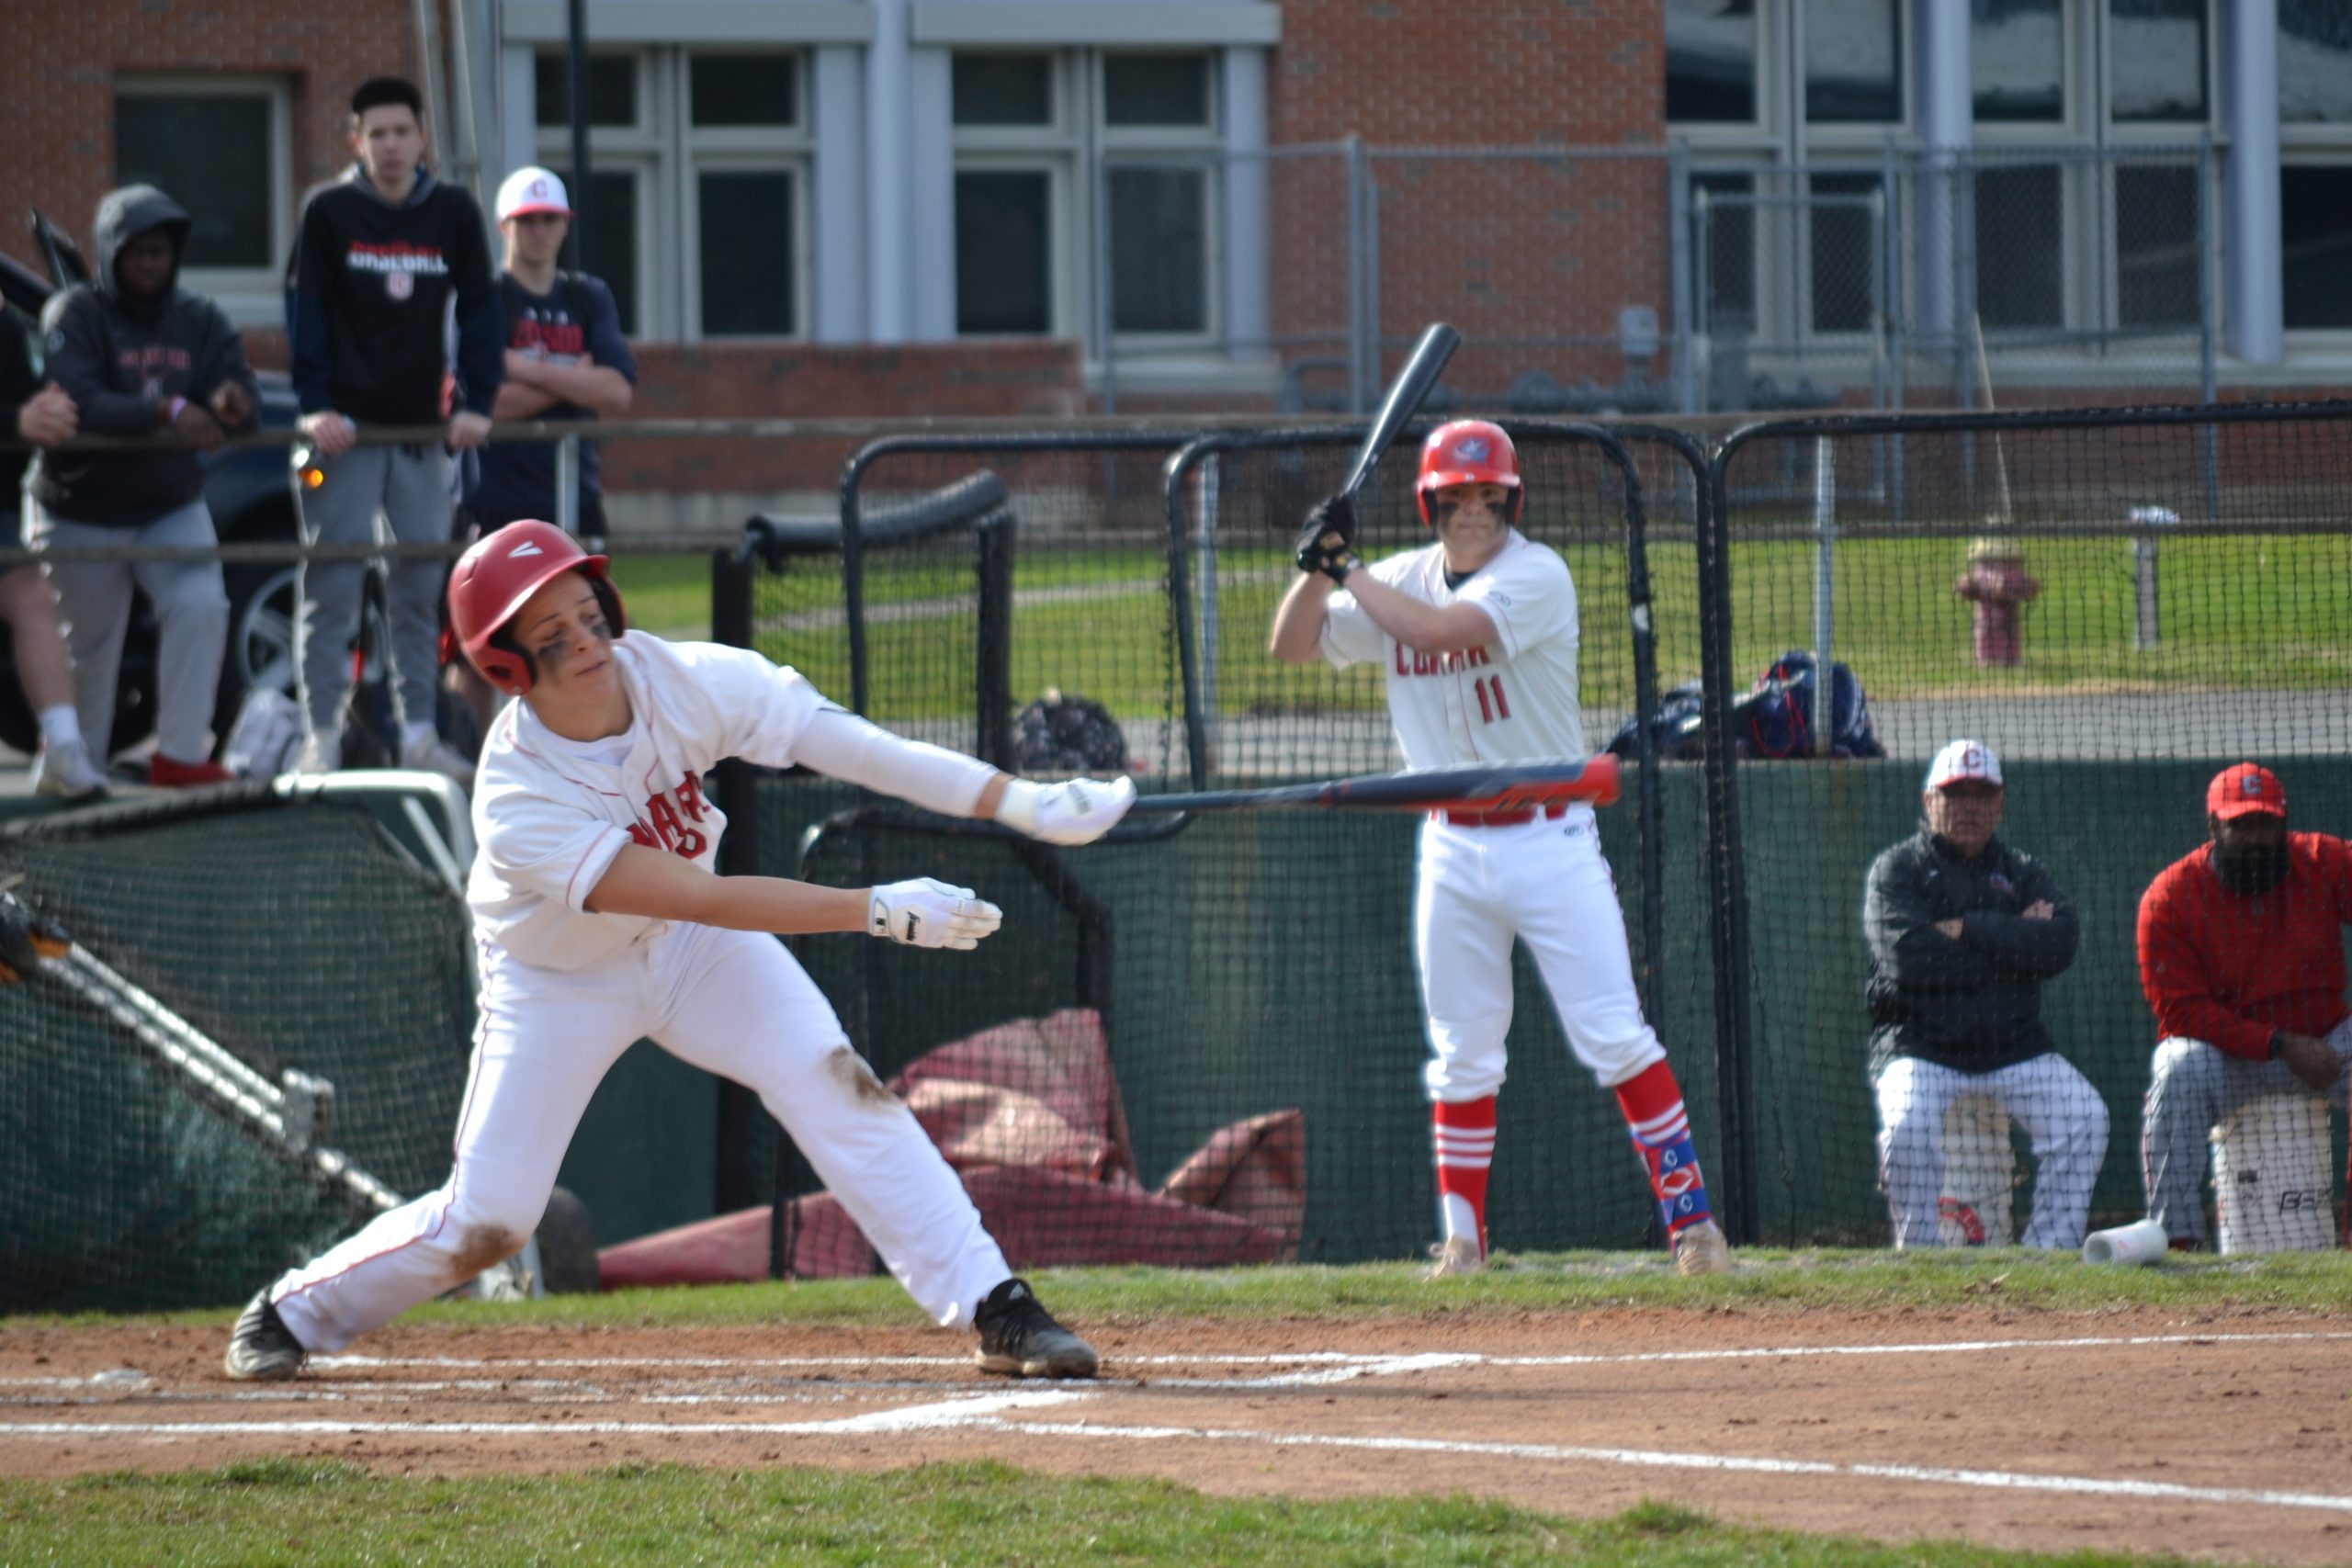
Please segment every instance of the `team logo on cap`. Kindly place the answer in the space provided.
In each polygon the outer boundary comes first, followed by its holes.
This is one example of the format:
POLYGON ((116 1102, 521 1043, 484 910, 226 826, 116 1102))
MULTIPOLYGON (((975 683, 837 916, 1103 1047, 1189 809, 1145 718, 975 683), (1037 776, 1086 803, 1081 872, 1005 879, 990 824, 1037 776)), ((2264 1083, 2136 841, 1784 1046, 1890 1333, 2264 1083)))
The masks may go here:
POLYGON ((526 540, 519 545, 510 552, 510 558, 518 558, 537 556, 543 553, 539 547, 526 540))
POLYGON ((1470 437, 1460 441, 1455 447, 1456 461, 1469 463, 1484 462, 1489 457, 1489 442, 1480 437, 1470 437))
POLYGON ((2263 781, 2258 774, 2248 773, 2242 776, 2240 783, 2242 794, 2249 797, 2260 798, 2263 794, 2263 781))

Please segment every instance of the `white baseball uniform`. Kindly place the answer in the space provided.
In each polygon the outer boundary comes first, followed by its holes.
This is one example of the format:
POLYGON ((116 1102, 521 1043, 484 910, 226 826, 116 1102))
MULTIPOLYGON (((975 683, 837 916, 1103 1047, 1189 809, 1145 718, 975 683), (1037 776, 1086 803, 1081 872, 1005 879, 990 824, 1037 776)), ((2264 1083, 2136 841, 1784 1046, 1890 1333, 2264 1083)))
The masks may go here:
POLYGON ((976 1303, 1012 1273, 958 1179, 911 1115, 854 1052, 833 1010, 786 947, 772 935, 586 910, 584 902, 623 847, 636 841, 710 866, 727 822, 702 784, 714 763, 731 756, 778 768, 801 762, 951 815, 969 816, 994 769, 965 756, 888 735, 826 701, 802 676, 751 652, 708 644, 670 643, 639 632, 613 644, 634 716, 623 735, 583 744, 557 736, 517 701, 494 724, 478 772, 472 819, 479 847, 469 886, 481 962, 480 1021, 449 1179, 440 1189, 384 1215, 270 1289, 278 1314, 306 1349, 331 1351, 516 1251, 538 1226, 567 1146, 598 1082, 631 1043, 647 1036, 686 1062, 753 1087, 916 1302, 942 1326, 969 1325, 976 1303))
MULTIPOLYGON (((1619 1086, 1666 1056, 1641 1011, 1623 918, 1590 807, 1581 805, 1487 815, 1433 813, 1420 829, 1414 935, 1433 1056, 1424 1074, 1431 1100, 1456 1102, 1495 1093, 1505 1077, 1505 1038, 1512 1016, 1511 938, 1528 944, 1572 1050, 1604 1086, 1619 1086)), ((1435 606, 1475 603, 1495 622, 1494 641, 1462 652, 1429 653, 1403 645, 1384 632, 1344 589, 1330 593, 1320 643, 1333 666, 1381 660, 1389 711, 1408 767, 1431 768, 1502 761, 1584 759, 1588 755, 1577 693, 1578 616, 1573 579, 1558 553, 1513 531, 1497 557, 1476 572, 1450 586, 1442 544, 1432 544, 1360 569, 1410 597, 1435 606)))

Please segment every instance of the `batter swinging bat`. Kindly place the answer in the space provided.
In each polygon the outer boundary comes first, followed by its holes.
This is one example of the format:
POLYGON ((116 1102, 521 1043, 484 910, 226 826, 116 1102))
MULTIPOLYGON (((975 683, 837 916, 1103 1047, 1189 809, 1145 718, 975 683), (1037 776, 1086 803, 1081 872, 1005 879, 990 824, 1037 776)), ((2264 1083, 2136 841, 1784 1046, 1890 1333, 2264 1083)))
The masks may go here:
POLYGON ((1447 323, 1434 322, 1426 328, 1385 395, 1357 452, 1338 495, 1351 500, 1382 456, 1437 382, 1460 340, 1458 332, 1447 323))
POLYGON ((1582 762, 1524 763, 1406 771, 1287 786, 1139 795, 1130 814, 1259 808, 1345 808, 1421 811, 1435 808, 1475 811, 1505 811, 1577 803, 1606 807, 1620 798, 1619 760, 1605 752, 1582 762))

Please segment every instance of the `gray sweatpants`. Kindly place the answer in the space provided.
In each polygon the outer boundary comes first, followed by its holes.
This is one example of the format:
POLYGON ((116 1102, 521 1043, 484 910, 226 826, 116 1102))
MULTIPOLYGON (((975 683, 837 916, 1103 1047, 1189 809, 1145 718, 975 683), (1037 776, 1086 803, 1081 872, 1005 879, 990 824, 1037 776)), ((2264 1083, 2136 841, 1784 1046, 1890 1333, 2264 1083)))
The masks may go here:
MULTIPOLYGON (((2149 1216, 2162 1222, 2169 1238, 2206 1243, 2208 1231, 2203 1196, 2211 1130, 2256 1098, 2312 1092, 2283 1062, 2246 1060, 2194 1039, 2175 1036, 2162 1041, 2154 1051, 2143 1113, 2143 1166, 2149 1216)), ((2325 1038, 2339 1058, 2352 1057, 2352 1020, 2346 1020, 2325 1038)), ((2346 1108, 2346 1076, 2340 1072, 2326 1098, 2336 1111, 2346 1108)))
MULTIPOLYGON (((359 446, 335 457, 315 458, 324 479, 315 490, 297 484, 304 542, 347 545, 379 543, 378 516, 383 516, 396 542, 447 544, 451 528, 450 458, 439 446, 359 446)), ((351 680, 350 648, 358 626, 368 565, 362 560, 305 562, 298 569, 296 651, 311 732, 333 737, 340 733, 339 709, 351 680)), ((435 716, 439 598, 448 562, 423 558, 393 562, 388 579, 390 649, 402 720, 430 725, 435 716)))
MULTIPOLYGON (((130 624, 134 583, 148 595, 158 619, 157 750, 175 761, 200 762, 211 755, 211 727, 230 615, 222 572, 218 561, 119 560, 107 562, 49 563, 45 568, 56 592, 66 645, 73 662, 76 716, 91 755, 102 762, 109 751, 124 637, 130 624)), ((200 498, 139 527, 97 525, 56 518, 33 502, 27 526, 27 543, 34 551, 92 547, 214 547, 218 540, 212 517, 200 498)))

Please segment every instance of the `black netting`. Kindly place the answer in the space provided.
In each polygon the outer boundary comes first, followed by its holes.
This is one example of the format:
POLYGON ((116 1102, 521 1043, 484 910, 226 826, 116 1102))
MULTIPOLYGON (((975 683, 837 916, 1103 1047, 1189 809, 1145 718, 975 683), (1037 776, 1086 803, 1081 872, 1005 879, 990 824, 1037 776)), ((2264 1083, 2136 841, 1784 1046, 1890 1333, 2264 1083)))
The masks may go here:
MULTIPOLYGON (((962 1171, 1016 1265, 1120 1258, 1199 1264, 1290 1255, 1326 1259, 1398 1257, 1428 1240, 1433 1209, 1409 918, 1414 824, 1405 818, 1299 812, 1141 819, 1116 843, 1057 852, 901 819, 843 821, 820 835, 807 863, 817 881, 861 882, 930 874, 963 882, 1003 905, 1006 925, 978 956, 912 953, 854 941, 807 943, 807 962, 886 1078, 913 1069, 899 1085, 962 1171)), ((1097 750, 1106 721, 1148 788, 1277 784, 1399 767, 1375 671, 1278 667, 1263 651, 1275 601, 1293 576, 1289 541, 1306 507, 1334 487, 1351 455, 1352 432, 1204 443, 1163 476, 1175 444, 891 444, 867 457, 857 482, 861 519, 993 477, 1003 498, 920 540, 872 531, 860 567, 868 716, 900 731, 1019 764, 1061 714, 1046 773, 1097 750), (1007 677, 991 686, 984 671, 1000 661, 1007 677)), ((1499 1244, 1521 1247, 1632 1245, 1648 1232, 1652 1205, 1614 1102, 1573 1062, 1532 967, 1521 962, 1515 997, 1511 1087, 1502 1098, 1493 1224, 1499 1244)), ((1697 769, 1665 768, 1602 818, 1641 979, 1702 1130, 1716 1118, 1697 769), (1642 812, 1660 871, 1645 868, 1642 812)), ((1563 553, 1577 581, 1584 643, 1580 663, 1589 745, 1599 750, 1635 711, 1634 500, 1626 464, 1587 431, 1514 425, 1531 500, 1522 526, 1563 553)), ((1692 605, 1697 488, 1692 468, 1664 446, 1642 459, 1674 476, 1676 678, 1696 677, 1692 605)), ((845 803, 826 786, 773 778, 757 785, 761 870, 786 874, 810 817, 845 803)), ((793 637, 839 625, 811 653, 849 664, 846 615, 837 624, 759 577, 751 589, 755 642, 773 657, 800 661, 793 637)), ((1358 501, 1369 556, 1419 545, 1408 436, 1358 501)), ((816 1272, 842 1265, 806 1173, 786 1163, 783 1232, 790 1268, 816 1272)), ((784 564, 812 583, 831 563, 784 564)))
MULTIPOLYGON (((2352 641, 2352 425, 2339 411, 2021 416, 2016 422, 1834 422, 1736 440, 1723 459, 1731 684, 1751 1012, 1745 1068, 1757 1153, 1755 1213, 1764 1240, 1883 1242, 1906 1201, 1919 1218, 1905 1235, 2074 1244, 2081 1232, 2145 1213, 2140 1150, 2157 1030, 2135 962, 2135 919, 2153 877, 2204 841, 2208 781, 2241 758, 2274 768, 2294 799, 2294 825, 2333 830, 2346 813, 2352 723, 2342 697, 2344 648, 2352 641), (1917 831, 1929 759, 1962 738, 1997 757, 2006 788, 1999 839, 2040 862, 2079 922, 2078 952, 2038 984, 2040 1016, 2056 1056, 2012 1066, 2052 928, 2029 921, 2042 899, 2013 885, 1967 896, 2010 922, 1892 943, 1902 919, 1888 917, 1874 997, 1863 899, 1875 859, 1917 831), (1827 739, 1815 713, 1808 746, 1790 746, 1791 707, 1767 675, 1795 650, 1849 670, 1883 760, 1806 761, 1827 739), (1888 1084, 1866 1070, 1874 1026, 1903 1026, 1902 1049, 1973 1070, 1888 1084), (1890 1115, 1898 1126, 1883 1193, 1876 1160, 1890 1115)), ((2321 1119, 2287 1140, 2264 1111, 2245 1116, 2226 1190, 2278 1224, 2330 1237, 2329 1172, 2343 1163, 2321 1119)), ((2220 1100, 2197 1112, 2181 1157, 2199 1166, 2225 1116, 2220 1100)), ((1973 874, 1940 862, 1907 868, 1949 902, 1973 874)), ((1879 872, 1889 893, 1905 886, 1899 851, 1879 872)), ((2251 1213, 2230 1224, 2239 1246, 2257 1234, 2251 1213)), ((2233 949, 2211 954, 2224 976, 2247 956, 2233 949)))
MULTIPOLYGON (((110 807, 37 821, 0 839, 0 871, 24 873, 18 896, 159 1004, 275 1085, 288 1067, 332 1084, 334 1114, 328 1142, 375 1181, 404 1196, 443 1180, 474 1016, 465 910, 447 883, 418 868, 362 807, 277 800, 260 790, 211 805, 175 802, 167 812, 110 807)), ((0 1303, 11 1310, 191 1306, 231 1302, 373 1215, 364 1198, 318 1174, 106 1008, 71 989, 54 964, 31 984, 0 989, 0 1303)))

